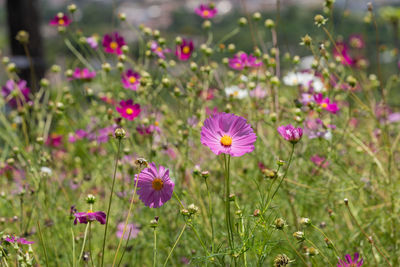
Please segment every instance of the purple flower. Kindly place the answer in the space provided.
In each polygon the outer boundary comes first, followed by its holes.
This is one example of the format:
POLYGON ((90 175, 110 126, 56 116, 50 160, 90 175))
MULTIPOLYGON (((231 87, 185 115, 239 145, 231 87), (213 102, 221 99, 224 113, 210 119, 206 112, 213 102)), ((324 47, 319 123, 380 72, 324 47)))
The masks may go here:
POLYGON ((176 46, 176 49, 175 54, 178 58, 178 59, 182 61, 186 61, 190 58, 192 53, 194 49, 194 46, 192 40, 183 39, 181 44, 176 46))
POLYGON ((315 119, 307 119, 304 124, 305 128, 304 131, 309 137, 309 139, 317 138, 321 137, 322 138, 329 139, 331 134, 329 130, 328 132, 328 127, 323 123, 321 119, 317 118, 315 119))
POLYGON ((229 59, 229 61, 228 65, 232 68, 236 70, 241 70, 245 68, 246 67, 258 67, 262 65, 262 63, 261 61, 257 61, 257 58, 250 54, 248 55, 244 52, 241 53, 236 55, 233 58, 229 59))
MULTIPOLYGON (((141 135, 151 135, 155 132, 160 132, 160 128, 156 125, 150 124, 152 125, 146 125, 142 124, 138 126, 137 125, 136 131, 141 135)), ((156 123, 158 124, 157 121, 156 123)))
POLYGON ((128 70, 122 74, 121 78, 121 82, 122 82, 124 88, 136 91, 140 83, 140 77, 139 73, 135 72, 131 69, 128 70))
POLYGON ((333 54, 334 58, 340 58, 342 64, 345 65, 353 66, 355 63, 354 59, 350 57, 350 56, 348 53, 348 48, 346 44, 341 42, 337 42, 335 46, 334 45, 333 54))
POLYGON ((119 106, 116 107, 116 109, 120 114, 123 117, 129 120, 133 120, 135 118, 139 115, 141 111, 140 106, 139 104, 134 104, 132 99, 131 99, 124 101, 125 100, 120 101, 119 106))
MULTIPOLYGON (((124 238, 126 241, 128 238, 130 232, 130 239, 135 239, 140 231, 140 230, 139 226, 136 224, 127 224, 127 225, 123 239, 124 238)), ((119 239, 123 238, 122 237, 125 224, 122 222, 118 224, 116 234, 119 239)))
POLYGON ((251 97, 261 99, 266 97, 267 95, 267 94, 266 90, 263 89, 259 86, 257 86, 257 87, 249 92, 249 94, 251 97))
POLYGON ((329 161, 328 163, 325 157, 320 157, 320 156, 316 154, 314 155, 309 159, 317 166, 320 167, 325 168, 329 166, 329 161))
POLYGON ((303 132, 302 128, 296 128, 290 124, 286 126, 281 126, 277 128, 278 133, 286 140, 289 141, 294 144, 298 142, 301 138, 303 134, 303 132))
POLYGON ((151 51, 155 54, 160 58, 165 59, 165 57, 164 53, 168 53, 171 52, 170 49, 164 49, 160 46, 159 45, 157 42, 153 41, 150 46, 151 51))
POLYGON ((121 49, 126 43, 125 44, 124 38, 117 32, 113 32, 115 33, 104 35, 102 42, 102 44, 106 53, 108 53, 120 55, 123 53, 121 49))
POLYGON ((88 43, 90 47, 94 49, 97 49, 98 47, 98 40, 99 42, 98 38, 99 39, 97 35, 94 35, 92 36, 86 38, 87 45, 88 43))
POLYGON ((55 26, 67 26, 72 22, 69 18, 69 17, 64 14, 65 13, 60 12, 50 21, 50 25, 55 26))
POLYGON ((32 244, 35 242, 31 241, 27 241, 26 239, 22 238, 18 238, 14 236, 8 236, 10 237, 6 237, 4 240, 10 243, 15 243, 21 244, 23 245, 32 244))
POLYGON ((214 17, 218 12, 216 8, 212 5, 207 5, 201 4, 200 6, 195 9, 195 13, 205 19, 209 19, 214 17))
POLYGON ((151 208, 156 208, 160 207, 166 203, 172 197, 174 186, 174 182, 170 180, 169 173, 169 169, 168 169, 161 165, 160 164, 158 169, 155 163, 150 163, 148 168, 144 169, 140 174, 136 175, 135 180, 135 184, 137 178, 137 188, 138 186, 137 194, 139 195, 139 199, 147 206, 151 208))
POLYGON ((88 222, 97 221, 101 223, 101 224, 105 224, 106 222, 106 213, 99 211, 94 212, 90 210, 87 212, 78 212, 74 213, 75 218, 74 222, 75 226, 78 222, 82 224, 87 224, 88 222))
POLYGON ((3 85, 1 93, 11 107, 16 108, 17 108, 19 104, 21 106, 25 103, 29 101, 29 96, 30 90, 27 86, 26 87, 27 83, 25 80, 21 80, 16 83, 12 80, 8 80, 4 86, 3 85))
POLYGON ((337 267, 359 267, 363 265, 363 260, 361 257, 359 261, 359 253, 354 253, 354 259, 352 259, 351 255, 347 254, 345 256, 345 260, 339 259, 339 261, 337 265, 337 267))
POLYGON ((76 68, 71 78, 68 79, 71 80, 80 80, 89 81, 93 79, 96 75, 96 72, 94 71, 90 71, 90 70, 86 68, 80 69, 81 68, 76 68))
POLYGON ((214 154, 218 155, 222 153, 237 157, 253 151, 255 142, 257 137, 250 125, 244 118, 233 114, 223 113, 218 113, 211 116, 204 121, 204 125, 201 130, 201 142, 204 146, 208 146, 214 154))

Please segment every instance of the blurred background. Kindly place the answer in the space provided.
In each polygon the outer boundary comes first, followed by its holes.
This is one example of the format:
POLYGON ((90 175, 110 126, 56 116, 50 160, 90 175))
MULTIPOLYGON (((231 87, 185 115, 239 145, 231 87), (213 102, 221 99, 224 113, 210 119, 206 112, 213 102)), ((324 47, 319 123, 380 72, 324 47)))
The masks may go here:
MULTIPOLYGON (((118 20, 118 13, 125 13, 129 24, 137 27, 142 24, 161 31, 163 37, 170 41, 178 35, 194 39, 198 45, 208 37, 201 26, 202 19, 194 14, 194 9, 200 4, 209 1, 185 0, 144 0, 140 1, 126 0, 81 0, 77 1, 57 0, 0 0, 0 49, 3 55, 8 55, 18 68, 23 69, 28 66, 23 48, 15 39, 16 33, 20 30, 27 30, 30 34, 29 50, 34 60, 38 76, 43 76, 47 68, 53 64, 68 65, 68 57, 71 56, 56 28, 49 25, 49 21, 59 12, 67 13, 67 6, 72 3, 77 4, 78 10, 74 15, 72 30, 82 32, 82 36, 90 36, 97 33, 100 37, 105 33, 118 30, 132 46, 133 54, 137 36, 131 28, 118 20)), ((214 36, 222 36, 236 28, 238 19, 242 16, 250 17, 256 11, 262 13, 263 18, 258 25, 259 37, 267 43, 262 49, 267 49, 271 38, 263 25, 265 19, 270 18, 278 21, 278 42, 283 53, 288 52, 302 56, 306 56, 310 53, 303 47, 299 46, 300 38, 306 34, 313 36, 314 40, 325 38, 322 30, 313 25, 313 18, 315 14, 320 13, 323 7, 324 0, 223 0, 214 2, 219 12, 218 16, 212 19, 214 36)), ((388 63, 388 67, 392 68, 397 65, 398 38, 399 32, 398 22, 400 18, 400 0, 336 0, 334 13, 330 19, 334 21, 334 32, 340 32, 344 40, 353 34, 361 34, 365 40, 367 44, 375 44, 375 32, 372 24, 365 23, 365 18, 368 2, 372 2, 377 15, 383 64, 388 63)), ((239 49, 251 51, 254 46, 249 31, 244 31, 230 40, 239 49)), ((369 55, 369 67, 374 68, 374 55, 376 51, 376 45, 368 45, 364 54, 369 55)))

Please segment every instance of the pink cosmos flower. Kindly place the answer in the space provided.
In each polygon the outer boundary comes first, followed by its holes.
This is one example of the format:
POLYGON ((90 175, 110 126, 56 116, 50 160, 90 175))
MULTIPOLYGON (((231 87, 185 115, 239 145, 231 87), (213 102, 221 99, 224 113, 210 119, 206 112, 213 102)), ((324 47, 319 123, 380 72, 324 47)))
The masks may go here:
POLYGON ((169 173, 168 169, 161 165, 160 164, 158 169, 155 163, 150 163, 148 168, 144 169, 141 173, 135 176, 135 184, 137 178, 137 188, 138 186, 137 194, 139 195, 139 199, 147 206, 151 208, 156 208, 160 207, 166 203, 172 197, 174 186, 174 182, 170 180, 169 173))
POLYGON ((341 59, 341 63, 344 65, 346 65, 353 66, 355 62, 354 61, 348 53, 348 48, 346 44, 339 41, 333 49, 333 54, 335 58, 339 57, 341 59))
POLYGON ((337 265, 337 267, 359 267, 363 265, 363 261, 362 257, 359 261, 359 253, 355 253, 354 255, 354 259, 352 259, 351 255, 347 254, 345 256, 345 260, 339 259, 339 261, 337 265))
POLYGON ((78 222, 82 224, 87 224, 88 222, 97 221, 101 223, 101 224, 105 224, 106 222, 106 213, 99 211, 94 212, 90 210, 87 212, 78 212, 74 213, 75 218, 74 222, 75 226, 78 222))
POLYGON ((255 142, 257 137, 250 125, 244 118, 233 114, 223 113, 218 113, 204 120, 204 125, 201 130, 201 142, 204 146, 208 146, 214 154, 218 155, 222 153, 237 157, 253 151, 255 142))
POLYGON ((172 51, 169 49, 164 49, 160 46, 159 45, 157 42, 153 41, 150 46, 151 51, 155 54, 160 58, 165 59, 165 57, 164 53, 168 53, 172 51))
MULTIPOLYGON (((135 239, 140 231, 140 230, 139 226, 136 224, 127 224, 126 230, 124 235, 123 239, 127 240, 130 232, 130 239, 135 239)), ((117 230, 116 234, 119 239, 121 239, 123 234, 124 226, 125 226, 124 222, 122 222, 117 225, 117 230)))
POLYGON ((50 25, 55 26, 67 26, 72 22, 69 18, 69 17, 64 14, 65 13, 60 12, 50 21, 50 25))
POLYGON ((194 49, 194 46, 192 40, 183 39, 181 44, 176 46, 176 49, 175 54, 178 58, 178 59, 182 61, 186 61, 190 58, 192 53, 194 49))
POLYGON ((94 71, 90 71, 90 70, 86 68, 80 69, 81 68, 76 68, 71 78, 68 79, 71 80, 78 80, 89 81, 93 79, 96 75, 96 72, 94 71))
POLYGON ((140 125, 136 128, 137 132, 141 135, 146 135, 144 136, 151 135, 156 132, 160 133, 160 127, 159 129, 158 124, 157 121, 155 125, 146 125, 142 124, 140 125))
POLYGON ((92 36, 86 38, 87 45, 88 43, 90 47, 94 49, 97 49, 98 48, 98 44, 99 38, 97 35, 94 35, 92 36))
POLYGON ((29 97, 30 90, 27 86, 26 87, 27 83, 25 80, 21 80, 17 82, 17 83, 10 79, 6 83, 2 88, 1 93, 2 95, 8 103, 12 108, 17 108, 19 105, 22 106, 31 99, 29 97))
POLYGON ((257 86, 257 87, 249 92, 249 94, 251 97, 261 99, 266 97, 267 95, 267 94, 266 90, 265 90, 259 86, 257 86))
POLYGON ((103 47, 106 53, 121 55, 123 53, 121 49, 126 43, 125 44, 124 38, 117 32, 113 32, 115 33, 104 35, 102 42, 103 47))
POLYGON ((128 70, 122 74, 121 78, 121 82, 122 82, 124 88, 136 91, 140 83, 140 77, 141 77, 139 73, 135 72, 131 69, 128 70))
POLYGON ((296 128, 290 124, 286 126, 281 126, 277 128, 278 133, 286 140, 289 141, 294 144, 298 142, 301 138, 303 134, 303 132, 302 128, 296 128))
POLYGON ((56 148, 62 145, 62 141, 63 137, 61 134, 51 133, 48 137, 45 143, 47 145, 56 148))
POLYGON ((123 118, 125 118, 129 120, 133 120, 135 118, 139 115, 141 111, 140 106, 139 104, 133 104, 133 100, 131 99, 125 101, 124 100, 120 101, 119 106, 116 107, 116 109, 120 114, 123 118))
POLYGON ((357 49, 361 49, 365 47, 365 43, 363 38, 362 36, 358 34, 354 34, 349 37, 349 42, 350 46, 357 49))
POLYGON ((327 162, 325 157, 320 157, 320 156, 316 154, 314 155, 309 159, 317 166, 320 167, 325 168, 329 166, 329 162, 327 162))
POLYGON ((324 109, 325 109, 330 112, 330 113, 335 114, 339 111, 339 109, 337 105, 338 104, 333 102, 331 103, 329 97, 323 98, 323 96, 320 92, 319 94, 314 95, 314 101, 318 104, 324 109))
POLYGON ((241 53, 236 55, 233 58, 229 59, 229 61, 228 65, 233 69, 237 70, 241 70, 245 68, 246 67, 258 67, 262 65, 262 63, 261 61, 257 61, 257 58, 250 54, 248 55, 244 52, 241 53))
POLYGON ((201 4, 200 6, 195 9, 195 13, 205 19, 209 19, 214 17, 218 12, 216 8, 212 5, 207 5, 201 4))
POLYGON ((23 245, 32 244, 35 242, 31 241, 27 241, 26 239, 22 238, 18 238, 14 236, 8 236, 10 237, 6 237, 4 240, 10 243, 15 243, 21 244, 23 245))

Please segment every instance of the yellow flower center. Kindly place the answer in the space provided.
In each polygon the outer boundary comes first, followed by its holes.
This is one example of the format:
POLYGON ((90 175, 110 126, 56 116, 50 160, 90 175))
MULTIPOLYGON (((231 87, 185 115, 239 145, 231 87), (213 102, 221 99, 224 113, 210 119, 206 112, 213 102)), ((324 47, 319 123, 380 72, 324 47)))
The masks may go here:
POLYGON ((93 211, 89 209, 87 212, 88 213, 93 213, 93 211))
POLYGON ((113 41, 110 43, 110 48, 114 50, 118 47, 118 46, 117 42, 113 41))
POLYGON ((129 82, 132 84, 136 82, 136 78, 133 76, 132 75, 129 79, 129 82))
POLYGON ((65 23, 66 22, 62 19, 59 19, 58 23, 61 25, 64 25, 65 23))
POLYGON ((159 122, 157 121, 155 121, 154 124, 155 126, 159 126, 159 122))
POLYGON ((182 50, 182 51, 184 54, 188 54, 190 51, 190 47, 188 46, 184 46, 182 50))
POLYGON ((226 135, 222 136, 222 137, 220 141, 221 145, 228 147, 232 145, 232 138, 230 136, 226 135))
POLYGON ((127 108, 126 110, 126 114, 131 115, 133 113, 133 109, 131 108, 127 108))
POLYGON ((157 47, 156 49, 158 52, 162 52, 162 48, 161 47, 157 47))
POLYGON ((204 10, 203 12, 203 16, 208 17, 210 12, 208 10, 204 10))
POLYGON ((239 92, 238 91, 234 91, 233 96, 236 97, 238 96, 239 92))
POLYGON ((152 187, 153 189, 158 191, 162 189, 163 187, 163 183, 162 179, 158 178, 157 178, 153 180, 152 183, 152 187))
POLYGON ((236 63, 236 65, 235 63, 236 67, 241 67, 241 63, 236 63))
POLYGON ((328 104, 326 103, 322 103, 321 106, 323 108, 327 108, 328 106, 328 104))

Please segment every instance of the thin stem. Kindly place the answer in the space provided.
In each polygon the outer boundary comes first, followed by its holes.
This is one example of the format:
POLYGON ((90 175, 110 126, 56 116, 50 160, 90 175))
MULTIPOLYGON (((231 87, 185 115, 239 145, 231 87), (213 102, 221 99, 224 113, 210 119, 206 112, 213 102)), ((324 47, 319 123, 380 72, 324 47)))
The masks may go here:
POLYGON ((132 230, 132 226, 129 231, 128 237, 125 244, 124 249, 119 262, 117 266, 120 266, 121 263, 126 251, 128 244, 131 234, 132 230))
POLYGON ((71 227, 72 239, 72 261, 73 267, 77 266, 76 265, 75 252, 75 239, 73 230, 71 227))
POLYGON ((87 237, 90 224, 91 223, 88 223, 85 229, 84 238, 80 254, 78 261, 78 262, 81 261, 84 251, 85 245, 86 245, 86 241, 87 237))
POLYGON ((49 266, 48 256, 47 254, 47 250, 44 242, 42 233, 40 225, 40 223, 38 220, 37 223, 39 234, 40 240, 42 244, 42 247, 44 252, 45 258, 45 262, 47 267, 49 266))
POLYGON ((352 213, 347 201, 345 201, 345 206, 346 206, 349 213, 351 217, 356 224, 358 228, 359 228, 362 233, 367 239, 375 248, 378 252, 384 259, 388 265, 388 266, 392 266, 391 264, 384 253, 381 250, 375 243, 372 237, 368 236, 368 235, 361 226, 358 222, 353 214, 354 213, 352 213))
POLYGON ((192 229, 200 243, 207 255, 209 255, 209 253, 207 249, 207 248, 202 240, 199 235, 197 231, 193 225, 191 224, 189 224, 189 227, 192 229))
POLYGON ((118 141, 118 150, 116 155, 114 172, 111 190, 111 194, 110 195, 108 208, 107 212, 105 228, 104 233, 103 243, 102 250, 101 266, 103 266, 104 262, 105 246, 107 233, 108 225, 110 214, 111 207, 114 189, 116 175, 119 157, 121 144, 121 138, 119 138, 118 141))
MULTIPOLYGON (((128 212, 124 225, 122 236, 125 236, 125 234, 127 227, 128 223, 131 213, 133 206, 134 200, 136 193, 138 181, 140 179, 136 179, 134 188, 134 192, 130 202, 130 204, 128 212)), ((114 257, 113 264, 112 266, 114 266, 116 262, 119 250, 122 243, 123 238, 121 238, 118 245, 117 250, 114 257)))
POLYGON ((156 267, 157 263, 157 234, 155 226, 154 228, 154 241, 153 256, 153 267, 156 267))
POLYGON ((93 267, 94 267, 94 264, 92 255, 91 240, 91 230, 92 226, 90 220, 89 223, 89 254, 92 266, 93 267))
POLYGON ((331 239, 327 237, 327 236, 321 229, 316 226, 312 224, 311 225, 312 227, 320 232, 324 237, 330 241, 331 241, 332 246, 334 250, 335 255, 338 259, 339 257, 340 259, 339 254, 336 248, 331 239))
POLYGON ((165 261, 163 266, 165 267, 167 265, 168 261, 174 250, 181 237, 187 226, 187 224, 185 223, 182 229, 173 246, 171 250, 168 255, 167 259, 165 261))
POLYGON ((288 238, 286 232, 282 230, 282 232, 283 232, 286 239, 290 246, 300 258, 303 262, 306 265, 304 266, 309 266, 303 257, 291 243, 288 238))
POLYGON ((230 155, 227 157, 225 153, 224 155, 225 169, 225 206, 226 224, 228 235, 229 246, 232 251, 233 249, 233 234, 231 222, 230 209, 230 202, 229 198, 230 192, 230 181, 229 183, 230 177, 229 163, 230 161, 230 155))
POLYGON ((212 238, 211 243, 212 249, 212 253, 214 252, 215 234, 214 232, 213 217, 212 200, 211 195, 208 184, 207 179, 206 177, 205 182, 206 186, 208 195, 209 209, 209 218, 211 225, 212 238))

